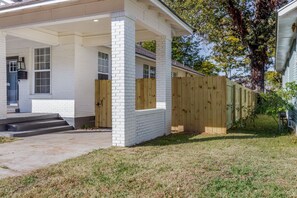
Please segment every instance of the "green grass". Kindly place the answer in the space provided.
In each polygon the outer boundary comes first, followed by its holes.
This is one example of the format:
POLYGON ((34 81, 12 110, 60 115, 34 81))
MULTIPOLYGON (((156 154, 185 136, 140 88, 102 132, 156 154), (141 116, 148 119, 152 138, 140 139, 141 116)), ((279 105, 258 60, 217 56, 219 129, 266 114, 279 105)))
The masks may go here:
POLYGON ((25 176, 0 180, 0 197, 297 197, 297 142, 295 136, 277 133, 275 122, 264 116, 260 116, 256 123, 256 128, 250 127, 243 129, 230 131, 230 134, 218 136, 186 134, 176 134, 161 138, 133 148, 112 148, 93 152, 87 155, 39 170, 25 176))
POLYGON ((11 142, 15 141, 14 140, 13 138, 4 137, 0 137, 0 144, 11 142))

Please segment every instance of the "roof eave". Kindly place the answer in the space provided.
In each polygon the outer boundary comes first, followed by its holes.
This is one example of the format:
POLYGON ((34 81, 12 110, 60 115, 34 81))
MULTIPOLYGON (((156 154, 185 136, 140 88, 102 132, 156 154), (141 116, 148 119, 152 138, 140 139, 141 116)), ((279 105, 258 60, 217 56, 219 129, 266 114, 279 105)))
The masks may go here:
POLYGON ((15 11, 27 9, 36 7, 59 3, 71 1, 76 1, 74 0, 50 0, 52 1, 44 0, 37 0, 35 1, 23 2, 11 4, 11 5, 4 6, 0 8, 0 14, 4 13, 13 12, 15 11))
POLYGON ((181 28, 182 29, 189 34, 193 34, 195 30, 177 14, 161 0, 150 0, 151 4, 152 3, 159 8, 174 20, 181 28))

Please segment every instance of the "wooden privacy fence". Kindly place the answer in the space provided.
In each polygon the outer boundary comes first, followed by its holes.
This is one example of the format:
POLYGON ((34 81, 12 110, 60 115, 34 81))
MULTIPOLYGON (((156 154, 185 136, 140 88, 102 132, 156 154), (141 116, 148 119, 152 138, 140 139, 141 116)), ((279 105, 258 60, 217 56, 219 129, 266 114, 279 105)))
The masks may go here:
POLYGON ((232 127, 233 123, 246 118, 253 112, 256 106, 257 102, 257 93, 254 92, 247 88, 229 80, 227 80, 227 97, 230 102, 227 103, 227 112, 228 110, 227 119, 227 126, 228 128, 232 127))
MULTIPOLYGON (((248 116, 250 112, 256 105, 256 94, 248 89, 223 77, 185 77, 181 78, 172 78, 172 124, 173 130, 193 132, 216 134, 226 133, 228 128, 229 128, 237 121, 248 116)), ((96 127, 111 127, 111 80, 96 80, 96 127)), ((138 79, 136 82, 136 110, 156 108, 156 79, 138 79)))
POLYGON ((182 131, 195 132, 205 132, 213 134, 226 133, 226 79, 221 77, 199 77, 195 78, 173 78, 172 89, 172 107, 172 125, 174 128, 174 130, 182 131))

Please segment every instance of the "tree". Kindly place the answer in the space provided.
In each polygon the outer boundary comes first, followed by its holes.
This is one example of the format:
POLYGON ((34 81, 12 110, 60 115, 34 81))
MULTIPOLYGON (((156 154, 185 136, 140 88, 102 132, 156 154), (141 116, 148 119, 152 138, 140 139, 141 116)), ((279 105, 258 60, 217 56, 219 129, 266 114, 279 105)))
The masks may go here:
MULTIPOLYGON (((173 38, 172 45, 172 59, 184 64, 198 71, 208 75, 217 75, 219 72, 219 68, 208 60, 210 58, 200 55, 201 47, 201 39, 198 35, 194 34, 193 35, 178 37, 173 38)), ((140 43, 144 48, 154 52, 156 51, 156 42, 154 41, 150 41, 148 42, 144 42, 140 43)))
POLYGON ((281 85, 282 81, 282 75, 279 73, 275 71, 270 71, 266 72, 265 76, 265 80, 267 89, 272 90, 276 90, 280 89, 282 84, 281 85))
POLYGON ((217 65, 213 63, 206 58, 207 59, 203 59, 202 62, 198 62, 194 65, 194 69, 199 72, 209 76, 210 75, 215 76, 213 75, 218 75, 220 72, 221 71, 219 67, 217 67, 217 65))
POLYGON ((227 68, 241 66, 236 64, 239 58, 243 64, 250 69, 252 88, 259 91, 264 91, 264 74, 266 69, 272 62, 272 58, 275 51, 275 43, 276 9, 288 2, 287 0, 215 0, 211 1, 199 0, 164 0, 167 4, 197 29, 197 32, 214 45, 214 55, 219 63, 225 63, 227 68))
MULTIPOLYGON (((279 89, 274 91, 269 91, 266 93, 261 93, 260 96, 260 101, 258 105, 257 104, 257 109, 258 113, 265 114, 272 117, 279 125, 278 118, 279 114, 288 111, 294 110, 296 103, 294 99, 297 97, 297 84, 294 82, 289 82, 291 83, 286 83, 285 87, 283 89, 279 89)), ((281 128, 280 124, 279 128, 281 128)))

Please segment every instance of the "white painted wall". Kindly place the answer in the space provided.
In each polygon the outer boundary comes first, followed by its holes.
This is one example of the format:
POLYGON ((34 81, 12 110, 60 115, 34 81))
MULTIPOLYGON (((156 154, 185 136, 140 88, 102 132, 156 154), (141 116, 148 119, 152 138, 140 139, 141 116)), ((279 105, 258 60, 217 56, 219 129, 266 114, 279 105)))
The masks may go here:
POLYGON ((98 49, 94 47, 83 47, 81 44, 81 39, 78 37, 76 37, 77 41, 75 47, 75 105, 75 117, 82 117, 95 116, 95 81, 98 77, 98 49))

